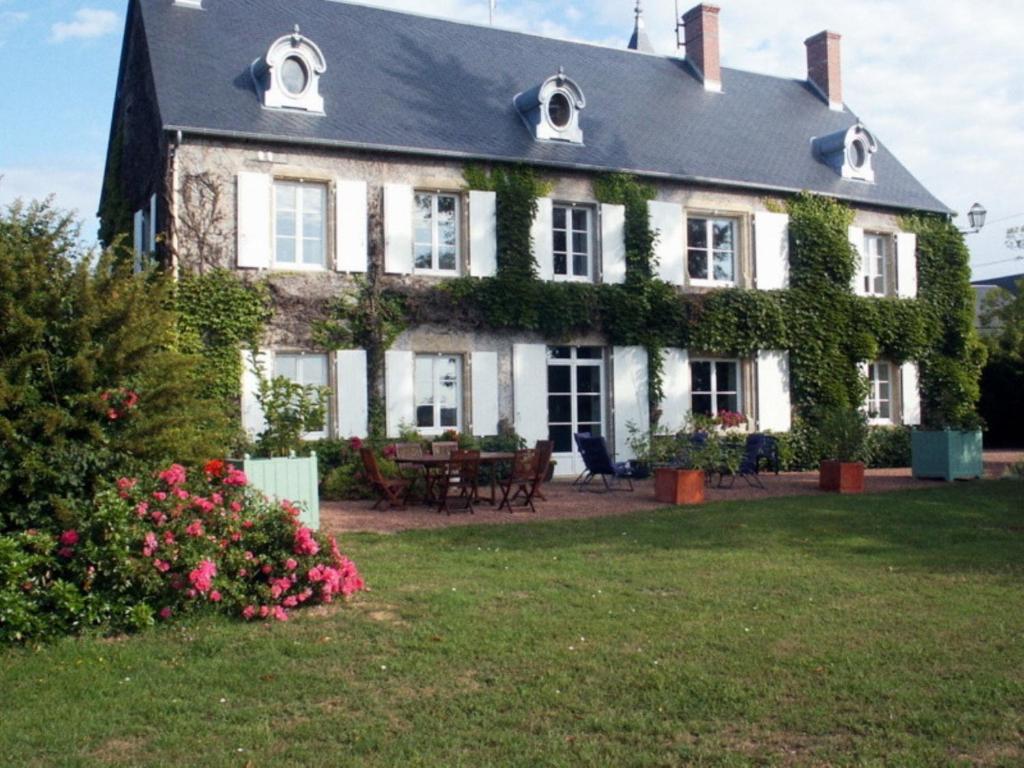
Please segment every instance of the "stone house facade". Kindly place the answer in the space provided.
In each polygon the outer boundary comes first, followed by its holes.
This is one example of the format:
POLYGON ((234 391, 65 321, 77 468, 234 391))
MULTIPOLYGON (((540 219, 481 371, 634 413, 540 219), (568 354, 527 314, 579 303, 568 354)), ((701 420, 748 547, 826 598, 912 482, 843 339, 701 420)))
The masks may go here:
MULTIPOLYGON (((788 80, 722 69, 718 60, 718 8, 701 4, 685 15, 687 59, 648 53, 640 11, 630 48, 619 51, 322 0, 261 3, 262 14, 247 13, 226 0, 132 0, 111 135, 122 147, 120 179, 133 214, 136 252, 153 254, 175 272, 220 267, 269 280, 276 310, 259 355, 266 371, 333 390, 329 420, 315 437, 366 435, 369 391, 383 391, 389 436, 410 425, 430 435, 451 429, 483 436, 507 421, 527 440, 554 439, 560 473, 577 473, 571 434, 580 430, 605 434, 619 459, 629 458, 628 426, 648 427, 646 350, 611 346, 597 331, 554 345, 533 334, 422 325, 405 330, 387 352, 383 380, 369 380, 365 350, 316 350, 310 328, 332 302, 372 269, 389 285, 430 285, 459 276, 488 278, 497 272, 496 195, 466 188, 466 164, 522 163, 535 167, 549 187, 533 226, 533 251, 541 279, 621 284, 626 274, 623 206, 599 203, 593 181, 607 171, 629 171, 657 188, 649 209, 660 278, 686 292, 730 287, 770 291, 788 286, 788 221, 777 202, 804 189, 844 199, 857 211, 849 238, 863 256, 854 291, 866 295, 916 297, 915 237, 900 230, 900 216, 910 212, 949 212, 900 165, 842 103, 838 35, 824 33, 808 40, 808 79, 788 80)), ((752 429, 784 431, 790 428, 788 352, 770 349, 740 360, 671 348, 664 353, 663 425, 679 429, 691 412, 742 411, 752 429)), ((877 423, 914 424, 921 418, 916 365, 865 360, 871 416, 877 423)), ((243 424, 254 435, 263 427, 251 371, 242 385, 243 424)))

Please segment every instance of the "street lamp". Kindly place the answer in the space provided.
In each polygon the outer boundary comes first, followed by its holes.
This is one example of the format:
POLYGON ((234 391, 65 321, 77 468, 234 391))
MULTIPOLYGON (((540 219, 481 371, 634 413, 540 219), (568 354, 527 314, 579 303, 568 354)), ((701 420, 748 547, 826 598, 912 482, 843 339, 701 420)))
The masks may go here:
POLYGON ((968 221, 971 229, 966 230, 961 230, 961 234, 971 234, 978 233, 984 227, 987 214, 987 210, 979 203, 975 203, 968 212, 968 221))

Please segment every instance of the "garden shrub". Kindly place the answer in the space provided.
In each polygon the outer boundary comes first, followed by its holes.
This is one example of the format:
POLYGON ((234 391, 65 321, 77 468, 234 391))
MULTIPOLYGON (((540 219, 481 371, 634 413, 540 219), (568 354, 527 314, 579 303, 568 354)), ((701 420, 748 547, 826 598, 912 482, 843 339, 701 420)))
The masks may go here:
POLYGON ((112 631, 129 631, 197 612, 217 612, 246 619, 287 619, 291 610, 348 596, 364 588, 356 566, 341 554, 333 537, 302 527, 296 507, 271 502, 246 484, 245 474, 216 459, 197 472, 175 464, 153 477, 119 479, 116 488, 101 492, 86 512, 57 536, 33 530, 0 536, 0 642, 42 639, 94 627, 112 631))
POLYGON ((222 455, 236 432, 220 402, 207 392, 196 357, 178 352, 179 335, 171 281, 155 273, 135 275, 108 250, 95 261, 77 245, 77 233, 71 222, 43 203, 26 206, 16 203, 0 215, 0 533, 31 528, 55 531, 109 479, 173 460, 195 463, 210 455, 222 455))
POLYGON ((864 450, 866 463, 873 468, 898 468, 911 466, 911 428, 902 426, 874 426, 869 429, 864 450))

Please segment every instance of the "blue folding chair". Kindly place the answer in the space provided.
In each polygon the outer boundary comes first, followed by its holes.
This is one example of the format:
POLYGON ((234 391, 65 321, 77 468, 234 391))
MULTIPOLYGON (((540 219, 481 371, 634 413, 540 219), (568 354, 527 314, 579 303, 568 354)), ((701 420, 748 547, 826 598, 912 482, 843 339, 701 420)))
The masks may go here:
POLYGON ((605 438, 584 433, 577 433, 574 437, 586 469, 574 483, 579 491, 588 490, 595 477, 601 477, 604 489, 593 492, 607 493, 614 490, 626 490, 633 492, 632 473, 627 463, 614 463, 611 458, 605 438), (624 481, 627 487, 617 487, 624 481))
MULTIPOLYGON (((748 435, 739 469, 735 474, 731 474, 730 489, 734 484, 737 476, 741 477, 747 482, 748 486, 764 489, 764 485, 759 476, 762 462, 767 462, 769 468, 774 470, 775 474, 779 473, 779 460, 777 440, 773 437, 758 433, 748 435)), ((719 472, 719 487, 724 487, 724 472, 719 472)))

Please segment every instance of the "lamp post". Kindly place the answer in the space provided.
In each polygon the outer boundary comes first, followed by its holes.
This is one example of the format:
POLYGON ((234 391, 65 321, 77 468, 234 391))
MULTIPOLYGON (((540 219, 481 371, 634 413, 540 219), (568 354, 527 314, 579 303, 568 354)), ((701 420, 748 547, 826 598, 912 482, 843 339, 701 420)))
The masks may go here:
POLYGON ((981 204, 976 202, 968 211, 968 220, 970 228, 966 230, 960 230, 961 234, 965 235, 978 233, 984 227, 987 215, 987 210, 981 204))

